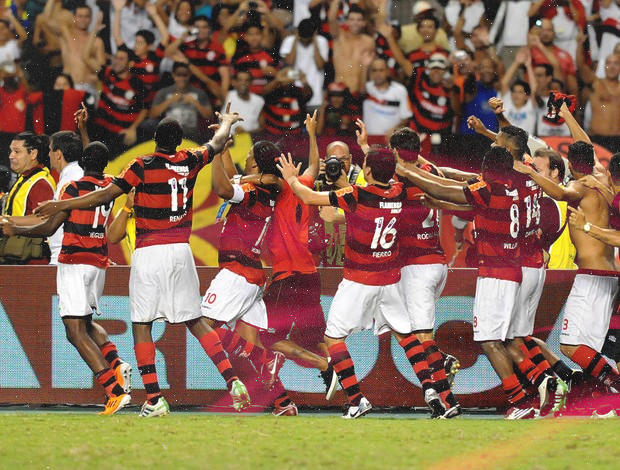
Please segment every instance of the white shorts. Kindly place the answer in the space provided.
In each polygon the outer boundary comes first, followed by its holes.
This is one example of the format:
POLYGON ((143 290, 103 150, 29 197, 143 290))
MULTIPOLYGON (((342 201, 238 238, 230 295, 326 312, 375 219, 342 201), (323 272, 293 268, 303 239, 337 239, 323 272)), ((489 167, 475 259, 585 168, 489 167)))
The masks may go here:
POLYGON ((520 283, 517 282, 486 277, 477 277, 473 314, 473 321, 474 341, 478 342, 504 340, 506 339, 510 323, 515 311, 520 283))
POLYGON ((224 322, 232 327, 237 320, 241 320, 257 328, 266 330, 268 325, 266 308, 262 298, 265 287, 250 283, 243 277, 226 269, 221 269, 212 281, 202 301, 201 311, 203 316, 218 321, 224 322))
POLYGON ((159 319, 164 319, 171 323, 181 323, 201 317, 200 304, 200 292, 199 281, 192 253, 188 244, 182 243, 150 246, 136 249, 132 257, 129 286, 131 322, 149 323, 159 319))
POLYGON ((588 274, 577 274, 565 305, 561 332, 560 343, 568 345, 586 345, 600 353, 608 331, 615 297, 618 291, 618 278, 613 276, 600 276, 588 274))
POLYGON ((404 302, 410 319, 412 323, 413 331, 428 330, 433 330, 435 326, 435 306, 446 284, 448 269, 445 264, 421 264, 419 265, 410 265, 406 266, 401 269, 401 279, 398 284, 404 302))
POLYGON ((533 333, 536 314, 546 278, 546 271, 544 267, 536 268, 522 267, 522 281, 517 300, 515 312, 510 325, 507 337, 510 339, 527 337, 533 333))
POLYGON ((57 267, 57 290, 59 298, 60 317, 74 316, 78 317, 90 315, 97 312, 98 308, 98 301, 103 292, 105 281, 106 269, 84 264, 67 264, 59 263, 57 267))
POLYGON ((412 332, 412 326, 403 301, 398 288, 398 283, 384 286, 367 286, 344 278, 339 285, 330 309, 325 335, 331 338, 344 338, 357 331, 372 329, 374 320, 374 331, 377 335, 389 330, 402 334, 408 334, 412 332))

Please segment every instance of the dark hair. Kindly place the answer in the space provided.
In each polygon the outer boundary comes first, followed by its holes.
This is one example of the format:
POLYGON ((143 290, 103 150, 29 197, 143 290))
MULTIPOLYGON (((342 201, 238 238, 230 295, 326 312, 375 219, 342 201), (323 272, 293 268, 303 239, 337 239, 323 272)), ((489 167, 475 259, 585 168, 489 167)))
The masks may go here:
POLYGON ((10 21, 3 18, 1 20, 0 18, 0 23, 4 24, 7 28, 8 29, 12 28, 11 27, 10 21))
POLYGON ((436 29, 439 29, 440 25, 440 22, 438 18, 431 14, 427 15, 425 15, 420 17, 416 22, 416 26, 419 27, 422 22, 428 20, 432 21, 434 24, 436 29))
POLYGON ((389 139, 389 144, 391 148, 399 150, 402 149, 418 152, 420 151, 421 145, 420 139, 418 134, 410 128, 406 127, 402 127, 395 130, 392 134, 389 139))
POLYGON ((523 87, 524 91, 526 95, 530 95, 531 93, 531 89, 530 85, 526 82, 522 80, 515 80, 511 86, 511 91, 514 91, 514 87, 519 86, 523 87))
POLYGON ((543 148, 539 148, 534 152, 534 157, 539 158, 547 158, 549 161, 549 169, 552 171, 556 169, 558 170, 558 177, 560 181, 563 181, 565 177, 565 165, 562 156, 557 152, 551 149, 543 148))
POLYGON ((211 23, 208 17, 204 15, 198 15, 191 19, 191 24, 195 24, 198 21, 204 21, 210 24, 211 26, 211 23))
POLYGON ((154 138, 157 145, 160 149, 165 150, 169 153, 175 153, 177 147, 181 144, 183 136, 183 130, 181 124, 175 119, 168 117, 162 119, 157 126, 154 138))
MULTIPOLYGON (((250 18, 250 20, 246 21, 242 26, 241 31, 246 33, 249 29, 254 27, 260 29, 258 30, 263 31, 264 28, 260 20, 256 21, 254 18, 250 18)), ((250 13, 252 12, 248 12, 248 16, 250 13)))
POLYGON ((149 45, 153 44, 155 40, 155 36, 151 31, 144 29, 140 30, 136 33, 136 36, 142 36, 147 44, 149 45))
POLYGON ((317 30, 317 26, 315 22, 309 18, 301 20, 298 26, 298 33, 300 38, 311 38, 317 30))
POLYGON ((11 178, 11 172, 9 168, 3 165, 0 165, 0 192, 5 193, 9 191, 10 184, 11 178))
POLYGON ((90 173, 103 173, 108 163, 110 155, 108 148, 106 145, 99 141, 93 141, 84 148, 83 157, 83 167, 85 172, 90 173))
POLYGON ((66 162, 80 162, 83 155, 83 148, 81 138, 77 133, 70 131, 60 131, 53 134, 50 139, 50 149, 54 151, 60 150, 61 151, 66 162))
POLYGON ((280 171, 276 166, 281 155, 281 150, 276 145, 271 142, 265 141, 259 141, 252 147, 254 159, 261 173, 272 174, 280 177, 282 176, 280 171))
POLYGON ((511 173, 514 164, 512 154, 506 149, 502 147, 492 147, 485 153, 482 165, 482 171, 488 173, 492 178, 501 180, 506 178, 511 173))
POLYGON ((525 153, 529 153, 528 141, 529 137, 528 133, 524 129, 511 125, 500 128, 500 132, 507 136, 512 145, 512 146, 516 148, 517 155, 516 155, 519 160, 522 160, 525 153))
POLYGON ((74 88, 74 82, 72 76, 66 73, 60 73, 55 77, 54 82, 55 82, 58 77, 64 77, 69 82, 70 88, 74 88))
POLYGON ((616 181, 620 181, 620 152, 613 155, 612 156, 609 162, 608 169, 613 180, 616 181))
POLYGON ((183 68, 189 70, 190 67, 188 63, 180 62, 174 62, 172 71, 174 75, 178 69, 183 68))
POLYGON ((39 164, 42 164, 48 168, 50 164, 49 151, 49 136, 44 134, 38 135, 28 131, 17 134, 12 140, 15 141, 24 141, 25 148, 29 151, 37 150, 37 160, 39 164))
POLYGON ((91 6, 85 3, 86 2, 82 2, 74 7, 72 14, 75 15, 78 9, 84 9, 84 8, 88 9, 90 14, 92 15, 93 12, 91 6))
POLYGON ((371 149, 366 156, 365 161, 365 165, 371 170, 373 179, 381 183, 387 184, 393 178, 396 167, 396 159, 394 154, 390 150, 383 148, 379 149, 371 149))
POLYGON ((356 13, 360 14, 365 17, 365 10, 361 8, 356 4, 352 4, 349 9, 349 10, 346 15, 347 18, 351 13, 356 13))
POLYGON ((217 3, 212 10, 211 17, 211 21, 210 23, 213 30, 220 30, 221 26, 218 21, 219 14, 223 10, 228 10, 232 14, 237 9, 233 6, 227 5, 228 4, 217 3))
POLYGON ((553 68, 550 64, 544 63, 540 64, 538 64, 534 65, 534 68, 539 67, 543 67, 545 70, 545 75, 548 76, 553 76, 553 68))
POLYGON ((555 88, 560 91, 564 91, 565 89, 565 85, 563 81, 557 78, 553 78, 550 82, 549 86, 553 89, 553 84, 559 85, 555 88))
POLYGON ((568 159, 571 165, 576 171, 587 175, 592 174, 594 167, 594 148, 592 144, 582 141, 576 141, 568 147, 568 159))

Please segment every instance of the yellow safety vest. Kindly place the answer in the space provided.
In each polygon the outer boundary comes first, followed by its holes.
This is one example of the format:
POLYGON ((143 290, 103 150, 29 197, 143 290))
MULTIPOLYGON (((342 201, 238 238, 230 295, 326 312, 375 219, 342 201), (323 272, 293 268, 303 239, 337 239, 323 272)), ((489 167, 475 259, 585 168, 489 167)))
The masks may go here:
POLYGON ((26 210, 29 194, 32 188, 39 180, 44 179, 49 183, 53 191, 56 189, 56 184, 47 167, 41 166, 34 168, 19 176, 19 177, 11 189, 8 196, 4 214, 14 216, 20 216, 27 215, 26 210))

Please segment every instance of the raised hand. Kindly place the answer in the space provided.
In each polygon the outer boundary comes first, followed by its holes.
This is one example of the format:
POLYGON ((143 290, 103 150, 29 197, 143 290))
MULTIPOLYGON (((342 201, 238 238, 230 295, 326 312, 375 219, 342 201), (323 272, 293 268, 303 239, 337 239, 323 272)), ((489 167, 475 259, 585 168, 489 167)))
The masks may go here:
POLYGON ((309 135, 316 135, 317 119, 317 111, 316 109, 311 117, 310 114, 307 114, 304 124, 306 125, 306 129, 309 135))
POLYGON ((365 125, 361 119, 357 119, 355 123, 359 129, 360 130, 356 130, 357 142, 360 147, 363 147, 368 145, 368 135, 367 130, 365 125))
POLYGON ((299 174, 301 167, 301 162, 296 167, 293 161, 290 153, 289 152, 287 156, 282 153, 277 166, 284 178, 290 185, 294 179, 295 181, 299 174))

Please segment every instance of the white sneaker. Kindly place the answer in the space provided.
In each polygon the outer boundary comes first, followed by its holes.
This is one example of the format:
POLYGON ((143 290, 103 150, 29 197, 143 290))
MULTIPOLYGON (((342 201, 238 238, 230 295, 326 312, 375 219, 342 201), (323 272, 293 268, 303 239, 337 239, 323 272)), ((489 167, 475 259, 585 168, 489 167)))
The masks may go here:
POLYGON ((505 418, 507 420, 535 419, 536 413, 535 408, 529 405, 522 405, 523 407, 514 406, 509 409, 505 418))
POLYGON ((600 414, 595 410, 590 418, 595 419, 609 419, 617 417, 617 413, 616 413, 615 409, 611 409, 610 411, 606 413, 602 413, 602 411, 600 414))
POLYGON ((114 371, 116 380, 123 389, 126 394, 130 394, 132 389, 131 383, 132 375, 132 368, 130 364, 126 362, 121 361, 114 371))
POLYGON ((355 419, 363 416, 369 412, 372 408, 371 403, 364 397, 362 397, 360 403, 356 406, 350 405, 347 411, 343 414, 342 419, 355 419))
POLYGON ((147 400, 143 405, 139 417, 150 418, 164 416, 170 413, 170 409, 168 404, 163 396, 160 396, 155 404, 151 405, 147 400))

